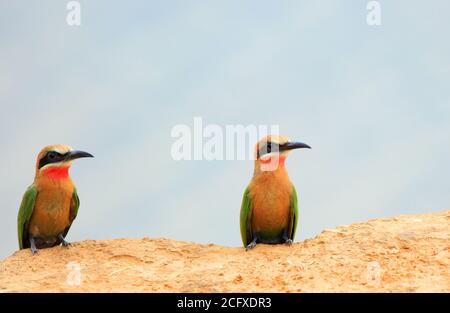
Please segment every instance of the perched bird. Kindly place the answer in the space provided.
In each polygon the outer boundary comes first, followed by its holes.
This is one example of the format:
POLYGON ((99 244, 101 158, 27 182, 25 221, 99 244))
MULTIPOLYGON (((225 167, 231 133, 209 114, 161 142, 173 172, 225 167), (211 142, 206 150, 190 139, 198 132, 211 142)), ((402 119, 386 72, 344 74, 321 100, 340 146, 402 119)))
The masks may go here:
POLYGON ((69 245, 65 238, 77 214, 80 203, 76 189, 69 175, 69 170, 73 160, 88 157, 94 157, 90 154, 82 151, 74 151, 70 146, 58 144, 45 147, 39 154, 37 158, 35 179, 33 183, 24 194, 18 215, 18 237, 20 249, 31 248, 32 252, 36 253, 38 249, 52 247, 62 243, 65 246, 69 245))
POLYGON ((286 156, 294 149, 305 148, 312 149, 306 144, 298 142, 290 142, 288 138, 284 136, 269 135, 265 137, 256 144, 256 155, 253 178, 244 193, 240 213, 240 228, 242 241, 247 250, 252 249, 257 243, 276 244, 284 243, 291 244, 294 240, 298 218, 298 211, 297 194, 295 188, 289 178, 285 165, 286 156))

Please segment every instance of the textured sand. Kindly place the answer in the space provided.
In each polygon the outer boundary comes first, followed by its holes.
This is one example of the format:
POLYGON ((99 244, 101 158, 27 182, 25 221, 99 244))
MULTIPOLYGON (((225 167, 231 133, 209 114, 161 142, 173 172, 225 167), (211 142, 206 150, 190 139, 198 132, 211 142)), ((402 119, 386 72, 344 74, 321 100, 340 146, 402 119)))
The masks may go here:
POLYGON ((260 245, 248 253, 241 248, 180 242, 167 239, 117 239, 105 241, 90 240, 74 243, 70 248, 58 247, 39 251, 39 255, 32 255, 29 250, 20 251, 0 262, 0 292, 20 291, 31 292, 91 291, 110 292, 290 292, 383 291, 424 292, 429 291, 450 292, 450 211, 426 215, 400 216, 390 219, 377 219, 324 231, 316 237, 290 246, 272 246, 260 245))

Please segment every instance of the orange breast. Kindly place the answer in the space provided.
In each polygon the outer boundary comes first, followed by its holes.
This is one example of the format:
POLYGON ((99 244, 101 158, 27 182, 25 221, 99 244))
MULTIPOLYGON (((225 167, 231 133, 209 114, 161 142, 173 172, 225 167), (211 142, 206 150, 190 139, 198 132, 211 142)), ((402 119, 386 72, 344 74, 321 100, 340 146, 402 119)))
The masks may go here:
POLYGON ((30 221, 29 230, 32 236, 42 238, 52 238, 62 233, 69 223, 70 207, 74 189, 74 187, 70 179, 59 180, 51 179, 41 179, 36 185, 38 190, 38 194, 30 221))
POLYGON ((290 216, 289 212, 290 204, 290 196, 292 188, 292 185, 286 173, 282 171, 274 171, 272 172, 265 172, 254 178, 250 186, 252 197, 253 210, 252 211, 252 228, 257 232, 265 232, 278 231, 288 226, 290 216))

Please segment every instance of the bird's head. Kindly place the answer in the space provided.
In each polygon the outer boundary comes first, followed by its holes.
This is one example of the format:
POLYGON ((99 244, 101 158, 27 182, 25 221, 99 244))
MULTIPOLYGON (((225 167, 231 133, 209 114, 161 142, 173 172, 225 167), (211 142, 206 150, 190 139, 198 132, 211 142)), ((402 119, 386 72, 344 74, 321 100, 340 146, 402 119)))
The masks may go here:
POLYGON ((288 137, 280 135, 268 135, 260 140, 257 144, 255 149, 256 159, 256 163, 264 170, 268 171, 276 169, 279 165, 283 166, 286 159, 290 152, 295 149, 305 148, 312 149, 309 145, 299 142, 294 142, 290 141, 288 137))
POLYGON ((40 176, 44 175, 53 178, 63 178, 68 177, 68 172, 73 160, 81 158, 92 157, 94 156, 89 153, 82 151, 73 150, 70 146, 61 144, 57 144, 53 145, 50 145, 42 149, 39 154, 37 158, 36 169, 36 176, 40 176))

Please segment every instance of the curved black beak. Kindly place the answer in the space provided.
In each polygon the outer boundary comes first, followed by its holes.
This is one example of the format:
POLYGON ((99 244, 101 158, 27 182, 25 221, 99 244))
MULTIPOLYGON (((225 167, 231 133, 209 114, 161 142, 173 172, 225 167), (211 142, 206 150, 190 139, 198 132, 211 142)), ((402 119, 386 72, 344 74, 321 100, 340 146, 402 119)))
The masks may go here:
POLYGON ((305 148, 310 149, 312 148, 308 145, 304 143, 298 142, 288 142, 284 144, 281 144, 279 147, 280 152, 281 151, 286 151, 296 149, 305 148))
POLYGON ((65 157, 67 161, 71 160, 75 160, 76 159, 90 157, 92 158, 95 157, 91 154, 87 152, 74 150, 67 153, 65 157))

